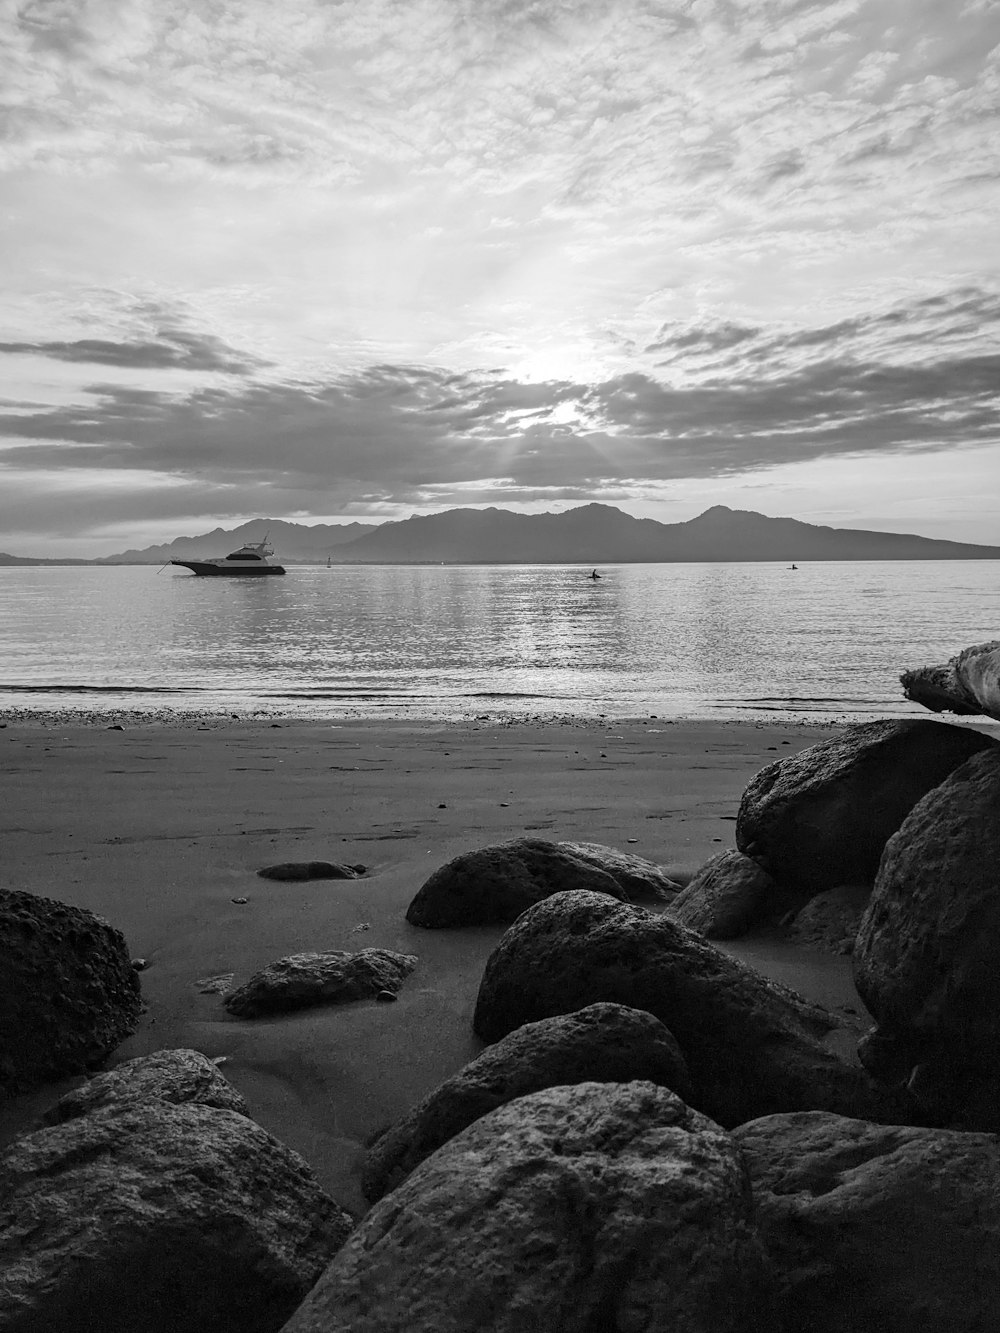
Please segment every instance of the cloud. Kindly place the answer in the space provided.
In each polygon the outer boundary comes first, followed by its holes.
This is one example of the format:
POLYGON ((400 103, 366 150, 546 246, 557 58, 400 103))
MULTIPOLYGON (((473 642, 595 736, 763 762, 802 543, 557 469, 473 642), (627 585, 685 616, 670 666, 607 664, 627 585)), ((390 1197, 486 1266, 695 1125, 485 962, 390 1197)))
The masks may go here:
POLYGON ((165 369, 216 372, 243 376, 269 363, 246 353, 237 353, 218 338, 210 335, 173 331, 161 333, 157 340, 118 342, 101 339, 79 339, 74 341, 0 342, 0 354, 34 355, 67 362, 108 365, 131 369, 165 369))
POLYGON ((900 456, 994 443, 1000 397, 1000 355, 963 342, 962 330, 1000 319, 1000 297, 974 288, 924 298, 869 318, 785 333, 732 325, 662 331, 656 345, 700 363, 703 374, 673 381, 634 371, 591 384, 560 381, 524 384, 502 373, 455 373, 438 368, 384 362, 325 382, 245 382, 238 387, 206 386, 184 394, 108 384, 92 384, 85 404, 0 414, 0 430, 11 438, 0 463, 21 475, 53 476, 59 469, 117 478, 119 505, 143 503, 147 476, 165 478, 159 500, 183 513, 192 487, 200 485, 208 512, 333 513, 350 506, 440 503, 591 495, 685 478, 737 476, 808 460, 900 456), (131 498, 120 479, 134 477, 131 498))

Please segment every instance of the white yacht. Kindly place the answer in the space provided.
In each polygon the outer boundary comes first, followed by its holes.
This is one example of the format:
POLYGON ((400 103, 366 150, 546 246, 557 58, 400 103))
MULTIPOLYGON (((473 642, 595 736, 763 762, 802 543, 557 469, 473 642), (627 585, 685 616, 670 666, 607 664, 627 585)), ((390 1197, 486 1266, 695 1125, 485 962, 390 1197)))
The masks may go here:
POLYGON ((254 577, 285 574, 286 570, 279 564, 271 563, 269 559, 274 553, 266 538, 258 543, 247 543, 236 551, 224 557, 201 560, 171 559, 170 564, 188 568, 197 576, 223 576, 254 577))

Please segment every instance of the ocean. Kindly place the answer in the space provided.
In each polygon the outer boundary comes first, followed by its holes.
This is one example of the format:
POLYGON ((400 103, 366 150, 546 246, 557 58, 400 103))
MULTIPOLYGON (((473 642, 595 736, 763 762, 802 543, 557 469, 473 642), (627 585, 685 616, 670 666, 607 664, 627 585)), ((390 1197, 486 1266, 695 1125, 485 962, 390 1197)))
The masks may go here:
POLYGON ((40 712, 108 718, 121 715, 341 718, 455 719, 575 716, 849 721, 879 716, 930 715, 903 699, 898 677, 903 669, 941 662, 965 646, 1000 636, 1000 561, 822 562, 793 569, 773 563, 620 565, 603 567, 597 582, 583 566, 289 566, 287 577, 255 580, 203 579, 170 567, 0 567, 0 716, 40 712))

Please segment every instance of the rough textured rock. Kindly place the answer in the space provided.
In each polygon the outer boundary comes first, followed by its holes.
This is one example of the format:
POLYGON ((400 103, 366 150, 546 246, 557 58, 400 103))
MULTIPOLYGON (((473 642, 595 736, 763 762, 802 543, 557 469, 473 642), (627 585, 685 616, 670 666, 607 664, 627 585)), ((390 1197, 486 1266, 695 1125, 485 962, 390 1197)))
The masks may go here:
POLYGON ((767 915, 770 906, 774 906, 780 896, 774 880, 762 867, 739 851, 727 850, 707 861, 668 908, 670 916, 684 926, 703 934, 706 938, 731 939, 740 937, 767 915))
POLYGON ((416 965, 417 957, 379 948, 368 948, 355 953, 340 951, 291 955, 273 962, 252 977, 242 986, 227 993, 224 998, 225 1007, 237 1017, 250 1018, 322 1004, 341 1004, 374 997, 381 991, 397 992, 416 965))
POLYGON ((917 719, 866 723, 848 727, 832 738, 770 765, 757 774, 743 793, 736 825, 736 845, 780 881, 808 897, 845 883, 872 883, 887 839, 897 830, 913 806, 973 754, 998 744, 983 733, 961 727, 917 719))
POLYGON ((610 872, 566 849, 563 845, 540 839, 522 838, 463 854, 435 871, 415 895, 405 916, 412 925, 435 928, 511 922, 527 908, 557 892, 573 889, 585 889, 623 900, 629 896, 610 872))
POLYGON ((375 1142, 369 1151, 362 1177, 362 1190, 372 1202, 394 1188, 424 1159, 474 1121, 513 1099, 545 1088, 586 1082, 626 1082, 642 1079, 667 1087, 685 1101, 693 1094, 683 1055, 669 1031, 651 1014, 620 1005, 600 1003, 570 1014, 526 1024, 475 1058, 422 1101, 375 1142))
POLYGON ((562 849, 592 865, 611 874, 628 898, 652 897, 664 901, 672 901, 682 887, 680 883, 672 879, 655 863, 634 854, 601 844, 586 842, 564 841, 556 844, 562 849))
POLYGON ((901 1126, 882 1126, 817 1112, 768 1117, 739 1127, 733 1135, 744 1151, 752 1177, 759 1233, 779 1276, 784 1333, 996 1333, 1000 1287, 1000 1151, 995 1136, 901 1126))
POLYGON ((789 935, 804 946, 839 954, 852 954, 861 919, 867 907, 871 892, 870 885, 842 885, 814 897, 799 910, 789 926, 789 935))
POLYGON ((249 1111, 244 1098, 225 1078, 213 1062, 200 1052, 187 1049, 172 1049, 155 1052, 123 1063, 64 1095, 43 1117, 45 1124, 57 1124, 111 1105, 117 1106, 137 1102, 161 1101, 175 1104, 194 1103, 247 1115, 249 1111))
POLYGON ((257 870, 258 877, 281 881, 304 881, 318 879, 355 879, 364 873, 366 867, 359 865, 349 865, 324 861, 308 861, 310 862, 283 863, 257 870))
POLYGON ((526 912, 503 936, 487 963, 475 1008, 474 1029, 485 1041, 496 1041, 523 1024, 605 1000, 647 1010, 669 1027, 684 1053, 695 1089, 691 1103, 725 1126, 777 1111, 819 1108, 872 1118, 886 1114, 886 1104, 863 1071, 829 1049, 822 1040, 838 1022, 831 1014, 711 946, 703 938, 662 915, 586 892, 557 895, 526 912))
MULTIPOLYGON (((918 804, 886 848, 869 905, 861 923, 854 952, 854 977, 860 996, 875 1019, 880 1037, 896 1048, 895 1064, 906 1071, 922 1066, 912 1089, 945 1123, 953 1114, 964 1120, 963 1102, 975 1094, 971 1084, 1000 1077, 1000 817, 1000 749, 991 748, 968 761, 918 804)), ((1000 1106, 994 1107, 991 1120, 977 1127, 1000 1129, 1000 1106)))
POLYGON ((209 1107, 152 1102, 102 1110, 18 1139, 0 1157, 0 1328, 9 1333, 206 1333, 271 1333, 281 1327, 346 1237, 352 1221, 319 1187, 306 1164, 247 1117, 209 1107))
POLYGON ((136 1026, 140 1011, 140 984, 123 935, 102 919, 85 910, 22 891, 0 890, 0 1094, 12 1094, 42 1083, 85 1071, 105 1058, 136 1026))
POLYGON ((420 1165, 402 1185, 369 1212, 285 1329, 286 1333, 458 1333, 481 1329, 504 1333, 549 1329, 572 1333, 622 1329, 661 1333, 747 1333, 764 1327, 761 1269, 744 1166, 732 1140, 668 1091, 645 1082, 551 1088, 515 1100, 477 1121, 420 1165))
POLYGON ((948 711, 957 714, 981 714, 1000 720, 1000 641, 995 640, 966 648, 942 666, 923 667, 903 673, 900 678, 907 698, 935 712, 948 711))

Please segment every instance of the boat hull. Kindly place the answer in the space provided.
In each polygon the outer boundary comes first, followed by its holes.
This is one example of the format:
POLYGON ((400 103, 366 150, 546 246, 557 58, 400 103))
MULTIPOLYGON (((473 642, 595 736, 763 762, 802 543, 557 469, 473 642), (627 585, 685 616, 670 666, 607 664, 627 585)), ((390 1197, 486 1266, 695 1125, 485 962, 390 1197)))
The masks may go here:
POLYGON ((210 562, 171 560, 170 564, 186 568, 198 576, 217 577, 257 578, 266 576, 283 575, 287 572, 281 565, 255 565, 238 566, 234 564, 227 566, 210 562))

